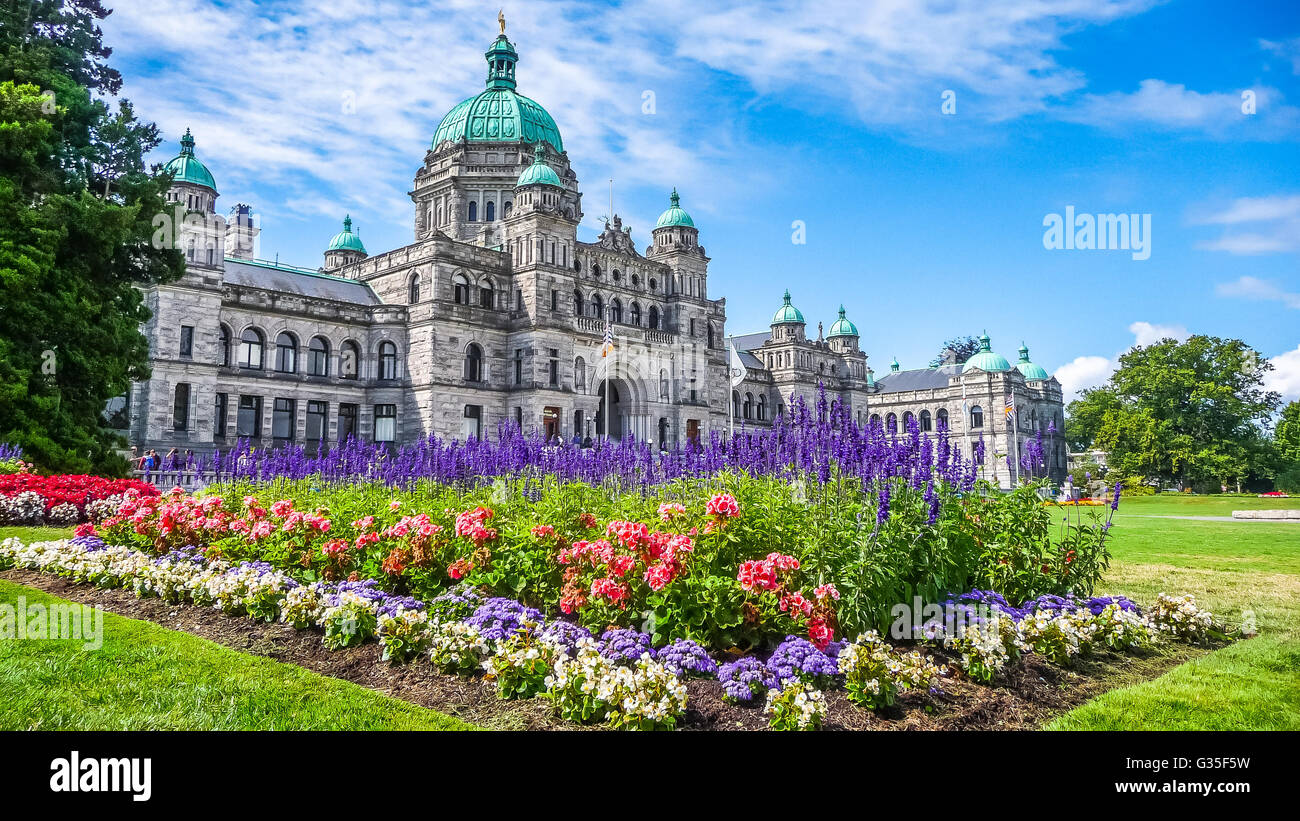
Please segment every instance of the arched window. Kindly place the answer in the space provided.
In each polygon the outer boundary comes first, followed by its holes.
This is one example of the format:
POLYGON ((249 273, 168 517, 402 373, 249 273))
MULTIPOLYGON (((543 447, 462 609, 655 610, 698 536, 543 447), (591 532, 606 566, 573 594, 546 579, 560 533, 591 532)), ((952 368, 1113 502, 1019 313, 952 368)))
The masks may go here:
POLYGON ((580 291, 574 291, 574 312, 575 316, 584 316, 584 298, 580 291))
POLYGON ((463 273, 458 273, 453 277, 454 297, 455 304, 469 305, 469 300, 470 284, 468 278, 463 273))
POLYGON ((263 369, 263 349, 264 339, 261 333, 253 328, 248 328, 241 335, 239 358, 239 367, 254 369, 263 369))
POLYGON ((872 414, 869 423, 871 427, 879 428, 881 425, 881 418, 879 414, 872 414))
POLYGON ((598 294, 593 294, 591 300, 592 316, 599 319, 605 319, 603 298, 598 294))
POLYGON ((296 363, 297 341, 290 333, 280 333, 276 338, 275 371, 286 373, 292 373, 296 371, 296 363))
POLYGON ((316 376, 329 376, 329 362, 330 346, 327 340, 317 335, 310 340, 308 354, 308 374, 316 376))
POLYGON ((485 220, 489 222, 495 221, 495 203, 490 201, 485 205, 485 220))
POLYGON ((472 222, 477 221, 477 203, 472 201, 468 205, 468 221, 472 222))
POLYGON ((707 347, 711 348, 714 347, 714 332, 713 328, 711 324, 707 324, 706 329, 707 343, 707 347))
POLYGON ((660 316, 658 308, 652 305, 649 309, 648 314, 648 327, 651 329, 658 330, 660 325, 660 316))
POLYGON ((757 419, 763 422, 766 418, 766 401, 765 396, 760 394, 757 400, 757 419))
POLYGON ((574 372, 575 386, 575 390, 581 393, 586 393, 586 364, 584 358, 578 357, 575 361, 574 372))
POLYGON ((936 414, 936 429, 941 432, 949 430, 949 419, 947 409, 939 409, 936 414))
POLYGON ((483 355, 482 348, 476 343, 470 343, 466 349, 464 363, 464 378, 468 381, 478 382, 483 380, 483 355))
POLYGON ((495 305, 494 298, 494 287, 491 280, 485 279, 480 285, 479 301, 480 307, 492 309, 495 305))
POLYGON ((889 413, 886 418, 886 429, 889 434, 898 434, 898 424, 896 415, 893 413, 889 413))
POLYGON ((932 416, 928 410, 923 410, 920 415, 920 430, 923 432, 932 432, 932 416))
POLYGON ((654 278, 650 278, 648 282, 648 287, 651 292, 654 292, 657 288, 657 280, 654 278))
POLYGON ((621 323, 623 319, 622 304, 620 300, 616 297, 611 300, 610 307, 611 322, 621 323))
POLYGON ((396 347, 392 342, 384 341, 379 345, 379 378, 385 380, 393 380, 397 379, 397 352, 396 347))
POLYGON ((593 277, 599 279, 601 275, 601 268, 599 264, 593 264, 591 267, 591 272, 593 277))
POLYGON ((219 361, 221 366, 229 366, 231 361, 232 332, 228 326, 224 324, 219 324, 219 361))
POLYGON ((512 201, 507 201, 503 204, 502 211, 502 218, 507 220, 510 216, 512 211, 512 201))
POLYGON ((753 403, 753 397, 752 393, 747 392, 744 397, 743 410, 743 419, 752 419, 753 403))
POLYGON ((636 301, 632 301, 630 308, 631 324, 638 326, 640 326, 642 317, 640 305, 636 301))
POLYGON ((914 418, 913 414, 909 410, 903 414, 903 429, 910 432, 912 423, 914 418))
POLYGON ((420 280, 418 274, 413 274, 410 280, 408 291, 408 301, 411 305, 418 303, 420 299, 420 280))
POLYGON ((660 369, 659 373, 660 393, 660 400, 664 402, 670 401, 670 389, 667 369, 660 369))
POLYGON ((341 377, 345 379, 356 379, 360 377, 361 363, 361 355, 359 346, 355 342, 347 341, 341 346, 339 358, 339 372, 341 377))
POLYGON ((733 417, 739 418, 741 414, 741 401, 739 393, 737 391, 733 391, 732 397, 733 403, 733 417))
POLYGON ((984 423, 982 408, 978 405, 976 405, 971 408, 970 415, 971 416, 970 425, 973 428, 982 428, 984 423))
POLYGON ((178 383, 175 388, 173 412, 173 431, 185 431, 189 429, 190 383, 178 383))

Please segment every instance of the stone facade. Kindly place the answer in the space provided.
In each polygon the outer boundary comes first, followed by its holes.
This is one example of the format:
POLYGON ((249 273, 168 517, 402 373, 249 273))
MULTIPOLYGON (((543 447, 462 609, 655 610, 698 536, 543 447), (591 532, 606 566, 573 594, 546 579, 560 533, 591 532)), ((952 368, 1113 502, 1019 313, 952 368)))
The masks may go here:
POLYGON ((616 214, 592 244, 576 239, 583 213, 581 188, 555 123, 541 106, 514 91, 516 52, 503 33, 488 50, 488 89, 458 105, 443 121, 413 180, 413 244, 370 256, 348 220, 326 248, 322 267, 310 269, 252 259, 257 230, 249 206, 240 203, 226 220, 216 213, 217 184, 196 156, 189 132, 172 164, 175 241, 186 253, 187 270, 182 280, 147 290, 152 377, 135 385, 129 398, 129 443, 144 448, 204 451, 231 446, 239 437, 264 445, 335 443, 349 436, 406 444, 430 435, 451 439, 492 435, 503 421, 566 440, 625 436, 667 447, 741 426, 770 425, 796 394, 814 401, 819 383, 851 406, 860 420, 946 411, 953 431, 968 439, 961 397, 986 409, 986 438, 996 439, 993 410, 1008 392, 1029 409, 1021 418, 1062 423, 1060 389, 1055 380, 1026 381, 1018 371, 948 373, 926 380, 874 379, 854 329, 842 314, 830 337, 808 340, 802 318, 787 301, 768 334, 740 338, 744 382, 731 389, 725 332, 726 300, 709 298, 707 254, 675 191, 643 252, 616 214))

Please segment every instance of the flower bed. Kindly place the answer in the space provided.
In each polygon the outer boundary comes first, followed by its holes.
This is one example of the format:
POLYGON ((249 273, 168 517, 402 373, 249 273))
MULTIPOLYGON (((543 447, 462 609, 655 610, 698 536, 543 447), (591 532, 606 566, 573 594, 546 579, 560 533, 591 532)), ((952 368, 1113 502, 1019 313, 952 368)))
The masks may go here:
MULTIPOLYGON (((463 585, 428 601, 386 593, 374 581, 300 582, 262 562, 233 562, 181 547, 160 556, 104 542, 85 524, 73 540, 25 544, 14 538, 0 543, 0 570, 14 567, 59 575, 77 583, 133 589, 136 595, 217 608, 226 614, 320 630, 325 647, 336 649, 377 640, 392 663, 430 663, 451 674, 483 674, 496 683, 500 698, 549 698, 557 714, 573 721, 633 729, 669 729, 677 724, 686 709, 685 677, 718 675, 730 700, 761 703, 773 729, 817 729, 826 714, 824 690, 843 687, 852 701, 871 709, 893 706, 900 691, 938 689, 945 678, 957 674, 916 649, 904 651, 867 632, 852 642, 819 649, 807 640, 790 635, 766 660, 752 655, 721 665, 700 645, 682 639, 655 650, 648 634, 628 629, 606 630, 598 637, 582 627, 503 597, 491 598, 463 585)), ((1125 599, 1047 602, 1058 607, 1011 608, 1028 614, 1018 621, 998 609, 993 620, 1003 625, 1012 646, 1066 664, 1097 649, 1130 650, 1168 639, 1199 640, 1218 629, 1211 615, 1197 608, 1191 597, 1162 596, 1146 617, 1125 599)), ((974 590, 965 600, 982 604, 992 597, 974 590)))
POLYGON ((133 479, 110 479, 94 476, 65 474, 44 476, 25 472, 0 474, 0 525, 38 525, 68 526, 93 519, 101 519, 116 509, 128 491, 142 497, 158 496, 159 492, 153 485, 133 479))

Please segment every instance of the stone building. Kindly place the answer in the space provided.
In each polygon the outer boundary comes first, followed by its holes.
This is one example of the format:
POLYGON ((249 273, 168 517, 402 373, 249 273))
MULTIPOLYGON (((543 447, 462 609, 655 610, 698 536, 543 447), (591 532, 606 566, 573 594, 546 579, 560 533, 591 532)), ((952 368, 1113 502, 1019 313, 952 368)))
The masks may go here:
POLYGON ((1022 419, 1060 422, 1060 386, 1025 358, 1016 369, 990 351, 980 367, 895 372, 876 381, 844 310, 826 338, 808 339, 803 317, 787 295, 767 334, 737 338, 746 372, 742 385, 730 389, 725 301, 708 296, 708 256, 675 188, 643 251, 616 214, 593 243, 577 240, 583 195, 558 127, 545 108, 516 91, 517 51, 502 31, 486 52, 488 71, 484 90, 455 106, 440 123, 412 183, 413 243, 372 256, 348 216, 326 247, 319 269, 254 259, 257 228, 246 203, 218 215, 216 179, 196 155, 194 138, 187 130, 179 154, 165 166, 175 180, 168 196, 174 210, 157 223, 186 254, 186 273, 180 280, 146 290, 152 316, 143 330, 151 344, 152 376, 134 386, 128 398, 130 443, 145 448, 207 451, 247 438, 262 446, 331 444, 352 437, 403 444, 431 435, 452 439, 492 436, 502 421, 564 440, 625 436, 666 446, 725 433, 730 425, 769 425, 796 393, 813 398, 820 383, 851 406, 863 422, 879 415, 883 425, 915 413, 925 428, 946 413, 953 432, 967 433, 960 397, 984 414, 989 438, 1007 393, 1027 407, 1022 419))

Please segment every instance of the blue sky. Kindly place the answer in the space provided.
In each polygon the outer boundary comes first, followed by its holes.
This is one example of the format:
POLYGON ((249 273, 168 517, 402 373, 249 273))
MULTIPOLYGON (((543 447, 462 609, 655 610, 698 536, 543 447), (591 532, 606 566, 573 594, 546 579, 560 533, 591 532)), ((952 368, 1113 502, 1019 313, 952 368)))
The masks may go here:
MULTIPOLYGON (((528 1, 505 5, 509 36, 520 51, 519 88, 554 115, 585 193, 582 239, 592 239, 608 209, 608 179, 615 179, 615 206, 641 247, 675 185, 711 258, 710 295, 727 297, 729 332, 764 329, 787 286, 809 322, 832 322, 842 301, 877 372, 896 355, 904 367, 923 367, 946 337, 988 330, 996 349, 1013 359, 1020 342, 1071 391, 1106 379, 1116 355, 1135 343, 1190 332, 1241 337, 1273 360, 1272 388, 1300 398, 1300 9, 1294 1, 1240 3, 1058 0, 895 2, 627 0, 618 4, 528 1), (1070 206, 1080 213, 1150 214, 1150 258, 1136 261, 1127 250, 1046 250, 1043 219, 1070 206), (806 244, 791 242, 795 220, 806 226, 806 244), (955 114, 941 111, 945 91, 955 94, 955 114), (1254 99, 1254 113, 1243 112, 1243 92, 1254 99)), ((165 162, 188 126, 221 191, 220 209, 251 202, 263 223, 260 256, 315 267, 344 213, 351 214, 372 254, 412 241, 411 181, 443 113, 483 87, 483 52, 495 35, 497 5, 481 2, 122 0, 103 28, 129 97, 168 137, 154 159, 165 162)))

